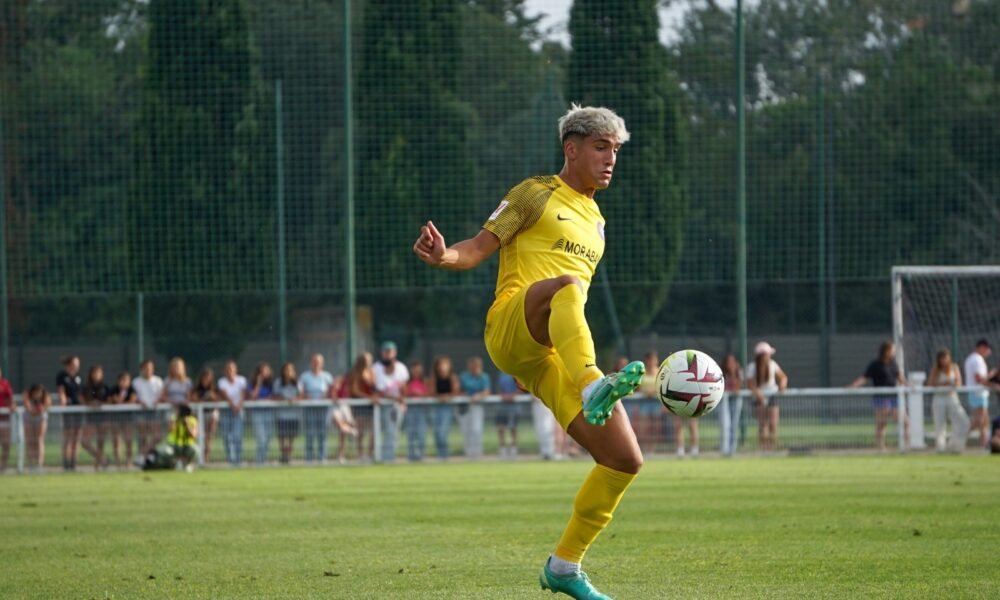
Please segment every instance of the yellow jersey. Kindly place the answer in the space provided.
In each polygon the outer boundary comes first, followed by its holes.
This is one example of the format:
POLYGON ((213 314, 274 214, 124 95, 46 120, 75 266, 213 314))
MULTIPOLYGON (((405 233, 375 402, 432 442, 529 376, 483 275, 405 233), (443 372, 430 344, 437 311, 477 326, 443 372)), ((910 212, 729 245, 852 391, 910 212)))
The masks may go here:
POLYGON ((527 179, 511 189, 482 227, 496 235, 500 242, 500 253, 496 292, 497 300, 508 297, 535 282, 564 275, 574 275, 583 282, 585 295, 605 248, 604 219, 595 201, 571 188, 557 176, 535 176, 527 179))

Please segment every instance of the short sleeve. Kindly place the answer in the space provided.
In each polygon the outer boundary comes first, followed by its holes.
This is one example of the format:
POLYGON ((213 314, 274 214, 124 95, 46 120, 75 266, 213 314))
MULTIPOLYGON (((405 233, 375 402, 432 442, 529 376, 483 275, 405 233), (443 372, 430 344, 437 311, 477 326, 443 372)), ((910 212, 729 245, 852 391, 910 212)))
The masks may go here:
POLYGON ((510 190, 484 224, 482 228, 496 235, 500 242, 501 246, 505 246, 522 231, 535 224, 541 216, 548 199, 558 186, 552 177, 534 177, 525 180, 510 190))
POLYGON ((874 383, 878 376, 877 371, 877 362, 871 362, 866 369, 863 375, 866 378, 870 380, 874 383))

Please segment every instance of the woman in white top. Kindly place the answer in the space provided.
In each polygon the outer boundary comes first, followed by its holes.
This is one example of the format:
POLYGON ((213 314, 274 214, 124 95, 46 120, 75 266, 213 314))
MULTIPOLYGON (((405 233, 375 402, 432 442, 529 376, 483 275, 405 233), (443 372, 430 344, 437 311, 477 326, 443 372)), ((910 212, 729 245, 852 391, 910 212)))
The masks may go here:
POLYGON ((785 390, 789 379, 772 357, 776 350, 764 340, 756 345, 754 352, 755 356, 754 362, 748 366, 746 373, 746 382, 755 399, 755 410, 758 421, 758 439, 760 451, 772 451, 776 449, 779 419, 779 410, 775 394, 785 390))
MULTIPOLYGON (((937 452, 942 452, 946 451, 946 420, 952 423, 952 439, 951 450, 955 452, 963 452, 966 442, 966 438, 969 431, 970 421, 958 398, 957 392, 953 389, 948 391, 936 391, 932 397, 932 411, 935 430, 935 439, 937 452)), ((962 376, 958 365, 953 361, 949 350, 941 349, 937 353, 935 362, 927 382, 930 387, 945 387, 956 388, 962 386, 962 376)))
POLYGON ((170 360, 168 367, 168 375, 164 382, 160 402, 168 403, 175 409, 181 404, 189 402, 191 398, 192 383, 186 372, 186 365, 183 359, 178 356, 170 360))

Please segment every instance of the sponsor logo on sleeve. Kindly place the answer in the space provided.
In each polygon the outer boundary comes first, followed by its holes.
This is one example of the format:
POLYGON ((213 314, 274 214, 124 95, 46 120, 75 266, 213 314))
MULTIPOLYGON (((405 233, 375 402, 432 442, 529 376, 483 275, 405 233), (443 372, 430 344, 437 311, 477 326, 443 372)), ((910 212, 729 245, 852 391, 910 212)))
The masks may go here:
POLYGON ((503 211, 507 207, 509 203, 506 199, 500 202, 500 203, 490 216, 488 221, 494 221, 503 211))

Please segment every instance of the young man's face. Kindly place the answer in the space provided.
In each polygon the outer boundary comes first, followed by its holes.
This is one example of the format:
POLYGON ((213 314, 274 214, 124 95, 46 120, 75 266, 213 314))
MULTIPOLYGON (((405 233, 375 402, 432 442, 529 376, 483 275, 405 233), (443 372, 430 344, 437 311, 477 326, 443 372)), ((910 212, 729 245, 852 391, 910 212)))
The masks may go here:
POLYGON ((606 189, 610 184, 617 158, 617 154, 621 147, 616 137, 608 134, 590 135, 585 138, 576 137, 569 140, 565 150, 572 166, 577 175, 586 187, 597 189, 606 189))

